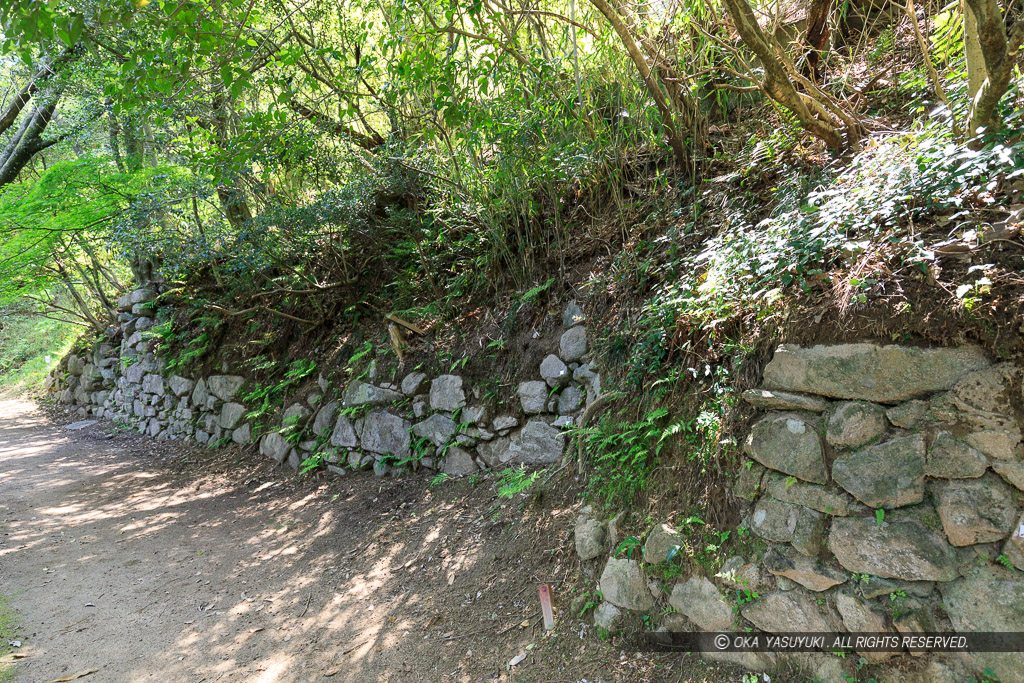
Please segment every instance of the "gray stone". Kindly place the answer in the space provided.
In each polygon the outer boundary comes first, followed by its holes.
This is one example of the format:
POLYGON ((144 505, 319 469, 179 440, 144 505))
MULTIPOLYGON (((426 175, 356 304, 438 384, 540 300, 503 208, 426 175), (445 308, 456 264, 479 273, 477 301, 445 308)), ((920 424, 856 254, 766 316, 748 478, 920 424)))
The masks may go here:
POLYGON ((595 400, 601 395, 601 383, 600 374, 592 368, 590 362, 580 366, 573 371, 573 377, 574 381, 583 385, 586 389, 587 403, 588 405, 595 400))
POLYGON ((241 388, 245 381, 243 377, 234 375, 215 375, 208 378, 206 382, 208 392, 225 402, 232 400, 241 388))
POLYGON ((339 415, 334 426, 329 443, 334 447, 351 448, 357 447, 359 443, 355 430, 351 421, 347 415, 339 415))
POLYGON ((582 389, 575 385, 570 385, 561 391, 558 397, 557 406, 557 412, 561 415, 568 415, 576 412, 582 407, 584 396, 582 389))
POLYGON ((745 444, 745 452, 751 457, 767 467, 813 483, 825 484, 826 480, 826 473, 821 444, 814 424, 806 421, 798 414, 770 414, 755 424, 745 444))
POLYGON ((429 413, 429 399, 425 394, 423 396, 414 398, 412 405, 413 413, 416 418, 421 418, 425 416, 429 413))
POLYGON ((988 464, 987 458, 979 451, 956 439, 947 432, 940 432, 935 438, 928 454, 925 466, 925 474, 932 477, 947 478, 976 478, 981 476, 987 468, 988 464))
POLYGON ((763 560, 764 567, 773 575, 786 577, 812 591, 820 592, 846 582, 849 578, 849 574, 841 570, 833 569, 812 558, 785 546, 779 546, 768 551, 763 560))
POLYGON ((647 584, 647 581, 638 562, 628 559, 609 558, 599 581, 599 589, 605 601, 609 602, 622 609, 645 612, 653 607, 655 603, 647 584))
POLYGON ((375 477, 383 477, 390 473, 391 467, 388 463, 383 460, 378 458, 373 463, 372 468, 375 477))
POLYGON ((190 394, 194 389, 195 385, 195 381, 176 375, 172 375, 168 380, 168 386, 174 395, 180 397, 190 394))
POLYGON ((826 440, 832 447, 842 449, 858 448, 876 440, 885 432, 886 426, 885 408, 876 404, 860 401, 839 403, 828 420, 826 431, 826 440))
POLYGON ((650 532, 643 548, 644 561, 651 564, 666 562, 668 553, 675 547, 683 543, 679 532, 667 524, 660 524, 650 532))
POLYGON ((143 287, 134 290, 127 295, 127 302, 129 306, 155 301, 157 294, 152 288, 147 287, 143 287))
POLYGON ((503 415, 495 417, 492 423, 492 428, 499 433, 505 430, 509 430, 519 425, 518 419, 512 416, 503 415))
POLYGON ((518 463, 532 465, 545 465, 557 462, 561 459, 565 446, 566 437, 562 432, 540 420, 531 420, 520 432, 512 437, 508 447, 507 462, 518 463))
POLYGON ((291 449, 287 455, 286 463, 290 468, 294 470, 298 470, 301 465, 302 459, 303 459, 296 449, 291 449))
POLYGON ((209 395, 206 382, 204 379, 199 379, 196 383, 191 395, 192 404, 198 407, 201 407, 205 405, 209 395))
POLYGON ((447 449, 442 466, 442 472, 454 477, 464 476, 475 472, 479 469, 470 453, 463 449, 457 446, 452 446, 447 449))
POLYGON ((585 315, 583 310, 577 303, 575 299, 573 299, 568 304, 562 315, 562 322, 564 327, 572 327, 585 321, 585 315))
POLYGON ((1024 571, 1024 513, 1022 513, 1016 524, 1011 530, 1009 537, 1003 547, 1002 552, 1006 556, 1013 566, 1019 570, 1024 571))
POLYGON ((312 433, 316 436, 326 436, 333 428, 336 424, 336 419, 338 411, 339 405, 338 401, 331 401, 320 408, 317 412, 312 424, 312 433))
POLYGON ((477 447, 477 452, 488 468, 495 468, 507 462, 511 456, 509 452, 509 447, 512 440, 508 437, 500 437, 490 442, 480 443, 477 447))
POLYGON ((390 454, 400 459, 409 456, 411 423, 386 411, 378 410, 368 414, 361 424, 360 441, 363 449, 377 454, 390 454))
POLYGON ((828 402, 817 397, 763 389, 752 389, 743 392, 742 397, 745 401, 757 408, 764 410, 781 410, 785 411, 804 410, 812 412, 823 412, 828 406, 828 402))
POLYGON ((979 347, 940 348, 930 349, 892 345, 883 346, 867 343, 820 345, 808 348, 785 344, 779 347, 764 372, 764 386, 769 389, 812 393, 836 398, 865 400, 884 403, 895 403, 953 387, 965 374, 990 366, 985 354, 979 347))
POLYGON ((133 307, 133 313, 141 316, 135 320, 135 329, 138 331, 145 331, 154 327, 156 323, 152 318, 141 314, 146 312, 150 309, 140 305, 140 306, 133 307))
POLYGON ((427 378, 427 374, 420 372, 412 372, 403 379, 401 385, 401 390, 404 395, 408 396, 412 396, 418 393, 423 385, 427 378))
POLYGON ((442 375, 432 381, 429 394, 429 400, 431 409, 448 412, 454 412, 466 406, 466 399, 463 387, 463 378, 456 375, 442 375))
MULTIPOLYGON (((884 617, 871 610, 864 602, 853 596, 838 591, 835 596, 835 602, 836 608, 840 615, 845 629, 851 632, 870 633, 880 633, 892 631, 887 625, 884 617)), ((893 652, 878 652, 864 651, 858 653, 871 663, 878 663, 886 661, 897 655, 893 652)))
POLYGON ((922 502, 924 493, 925 445, 921 435, 913 435, 865 448, 853 454, 839 458, 833 463, 832 476, 834 481, 866 505, 890 509, 922 502))
POLYGON ((565 386, 571 378, 571 374, 564 362, 555 355, 551 354, 544 358, 540 365, 540 374, 546 383, 548 387, 555 388, 565 386))
POLYGON ((343 397, 343 405, 350 406, 369 405, 373 406, 390 404, 403 398, 403 393, 381 388, 355 379, 347 388, 343 397))
POLYGON ((560 338, 559 349, 559 354, 562 360, 567 363, 579 361, 587 352, 586 329, 584 326, 576 326, 564 332, 560 338))
POLYGON ((486 422, 488 415, 487 407, 482 405, 466 406, 459 415, 459 419, 461 423, 470 424, 477 424, 486 422))
POLYGON ((456 434, 457 426, 454 421, 442 414, 434 414, 425 420, 415 425, 412 429, 414 434, 418 437, 427 439, 436 446, 440 447, 445 445, 456 434))
POLYGON ((285 409, 282 415, 282 425, 286 427, 295 425, 299 425, 307 419, 313 413, 310 409, 299 403, 295 403, 285 409))
POLYGON ((549 390, 545 382, 541 381, 524 381, 519 384, 518 391, 518 395, 524 412, 528 415, 538 414, 545 411, 548 398, 549 390))
POLYGON ((792 538, 793 547, 808 557, 816 557, 821 551, 824 545, 824 535, 827 516, 821 513, 801 506, 792 538))
POLYGON ((768 496, 763 496, 757 503, 750 517, 750 528, 753 533, 766 540, 778 542, 788 542, 792 541, 800 513, 800 507, 778 501, 768 496))
POLYGON ((246 423, 232 431, 232 440, 238 444, 248 444, 251 439, 251 424, 246 423))
POLYGON ((287 456, 291 446, 279 432, 272 432, 263 436, 260 443, 260 450, 261 454, 274 460, 281 464, 287 456))
POLYGON ((688 618, 702 630, 712 632, 733 631, 735 616, 731 607, 726 603, 717 587, 705 577, 692 577, 682 583, 677 583, 673 588, 669 601, 670 605, 688 618))
POLYGON ((761 489, 766 469, 763 465, 752 460, 746 460, 741 466, 737 475, 737 479, 733 487, 733 493, 738 497, 750 501, 761 495, 761 489))
POLYGON ((163 396, 165 392, 165 384, 164 380, 161 376, 154 374, 147 374, 142 381, 142 390, 146 393, 153 394, 159 396, 163 396))
POLYGON ((998 460, 1013 461, 1018 457, 1018 449, 1021 439, 1020 433, 1013 430, 1008 431, 1000 430, 984 430, 965 435, 963 439, 966 443, 977 449, 990 458, 998 460))
POLYGON ((575 524, 574 537, 576 550, 581 560, 586 561, 594 559, 601 555, 605 549, 607 538, 607 526, 597 519, 592 507, 588 505, 581 512, 575 524))
POLYGON ((811 484, 775 473, 770 473, 763 485, 765 493, 778 500, 796 505, 801 505, 826 514, 836 516, 847 516, 864 508, 858 504, 846 493, 832 490, 828 487, 816 484, 811 484))
POLYGON ((879 526, 873 518, 833 518, 829 539, 829 548, 843 567, 850 572, 911 581, 951 581, 958 575, 956 553, 946 539, 913 520, 891 521, 879 526))
POLYGON ((996 475, 990 474, 982 478, 969 480, 957 480, 933 483, 932 495, 936 502, 936 508, 944 530, 952 546, 963 546, 1000 541, 1004 539, 1016 520, 1017 512, 1008 487, 996 475))
POLYGON ((1024 462, 1020 462, 1006 463, 1000 462, 993 464, 992 469, 998 474, 1007 482, 1023 492, 1024 490, 1024 462))
POLYGON ((772 633, 801 632, 831 632, 835 630, 831 621, 818 607, 813 599, 805 593, 797 591, 771 593, 752 603, 742 610, 742 616, 751 622, 760 630, 772 633))
POLYGON ((240 423, 247 412, 246 406, 238 403, 225 403, 221 410, 219 421, 220 427, 227 430, 234 430, 240 423))
POLYGON ((594 610, 594 627, 605 629, 609 635, 613 635, 619 631, 622 618, 622 613, 618 608, 609 602, 604 601, 594 610))
MULTIPOLYGON (((1019 633, 1024 631, 1024 582, 1010 570, 995 566, 975 569, 962 578, 939 587, 943 600, 943 604, 955 630, 960 633, 981 632, 1019 633)), ((1005 683, 1019 683, 1024 680, 1024 670, 1021 666, 1021 655, 1017 653, 977 653, 972 656, 978 669, 991 668, 995 675, 995 679, 1005 683)))
POLYGON ((892 593, 900 591, 920 597, 928 597, 934 590, 936 583, 931 581, 903 581, 872 576, 866 579, 861 579, 857 585, 857 591, 866 599, 870 599, 888 595, 892 593))
POLYGON ((893 425, 900 428, 911 429, 915 427, 922 419, 926 415, 928 408, 928 402, 920 400, 912 400, 893 407, 886 411, 886 416, 893 425))

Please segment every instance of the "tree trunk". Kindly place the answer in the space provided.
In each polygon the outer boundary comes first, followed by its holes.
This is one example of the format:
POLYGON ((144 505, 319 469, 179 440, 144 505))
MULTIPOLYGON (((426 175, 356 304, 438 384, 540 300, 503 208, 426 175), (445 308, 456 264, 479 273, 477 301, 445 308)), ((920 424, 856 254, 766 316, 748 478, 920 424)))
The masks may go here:
MULTIPOLYGON (((965 22, 965 51, 975 40, 980 49, 987 77, 980 85, 973 99, 969 113, 968 138, 976 136, 980 130, 989 128, 996 123, 996 107, 1008 88, 1021 46, 1024 41, 1024 22, 1017 22, 1007 36, 1003 15, 995 0, 966 0, 965 17, 970 9, 976 23, 974 36, 967 35, 965 22)), ((974 144, 981 144, 980 137, 974 144)))
POLYGON ((652 75, 646 60, 621 16, 610 6, 606 0, 591 0, 592 4, 605 16, 619 37, 627 52, 637 68, 647 90, 654 100, 667 135, 669 144, 673 151, 679 163, 684 166, 689 162, 689 155, 681 137, 676 129, 673 115, 665 96, 660 87, 652 75))
POLYGON ((33 156, 55 142, 44 142, 41 136, 52 118, 60 95, 56 95, 50 102, 43 104, 37 103, 29 114, 24 118, 20 127, 0 156, 0 187, 15 181, 23 168, 29 163, 33 156))
POLYGON ((963 9, 964 44, 968 78, 968 91, 969 97, 973 101, 988 75, 979 39, 977 20, 971 7, 965 1, 963 9))
POLYGON ((835 0, 811 0, 807 18, 807 29, 805 37, 806 46, 804 74, 808 78, 812 78, 816 82, 821 82, 820 57, 830 38, 830 31, 829 20, 835 0))
POLYGON ((117 168, 120 173, 125 173, 125 166, 122 159, 119 141, 119 135, 121 131, 121 127, 112 109, 111 103, 108 99, 106 107, 109 120, 108 131, 109 143, 114 160, 117 168))
POLYGON ((824 141, 831 148, 842 147, 842 138, 835 122, 824 113, 824 107, 809 96, 798 92, 785 66, 777 55, 776 49, 781 51, 773 37, 766 35, 758 23, 752 9, 746 0, 725 0, 725 4, 734 24, 744 43, 758 58, 764 68, 764 80, 761 87, 768 96, 792 112, 808 132, 824 141))

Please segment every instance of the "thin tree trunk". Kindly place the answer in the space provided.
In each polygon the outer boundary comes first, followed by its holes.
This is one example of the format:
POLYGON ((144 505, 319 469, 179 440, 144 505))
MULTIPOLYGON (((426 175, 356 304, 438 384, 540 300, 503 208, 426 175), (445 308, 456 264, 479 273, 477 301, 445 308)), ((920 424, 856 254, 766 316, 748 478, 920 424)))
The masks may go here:
POLYGON ((811 0, 807 18, 807 30, 805 36, 806 45, 804 75, 817 82, 821 82, 821 70, 820 65, 821 53, 828 43, 830 36, 829 20, 834 4, 834 0, 811 0))
POLYGON ((679 163, 684 166, 688 164, 689 156, 682 139, 677 131, 671 110, 664 94, 652 74, 644 56, 622 18, 609 4, 606 0, 591 0, 592 4, 602 13, 613 27, 638 70, 646 88, 654 100, 666 132, 669 144, 673 151, 679 163))

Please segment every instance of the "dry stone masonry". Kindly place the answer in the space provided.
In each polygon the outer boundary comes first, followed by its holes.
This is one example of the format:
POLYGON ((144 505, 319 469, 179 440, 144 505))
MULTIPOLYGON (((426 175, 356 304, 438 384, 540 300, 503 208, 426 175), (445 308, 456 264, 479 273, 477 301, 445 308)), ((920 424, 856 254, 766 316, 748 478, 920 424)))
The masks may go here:
POLYGON ((304 403, 292 403, 282 411, 280 427, 258 435, 248 417, 252 408, 243 404, 245 377, 227 373, 201 377, 184 377, 166 372, 164 360, 156 355, 151 334, 160 283, 139 288, 119 299, 117 324, 84 355, 68 355, 51 375, 48 388, 59 392, 60 402, 77 407, 80 414, 117 420, 157 439, 191 439, 209 445, 257 443, 261 454, 295 469, 314 455, 336 474, 365 469, 380 475, 421 467, 454 476, 513 465, 548 465, 560 461, 566 446, 565 432, 600 392, 600 374, 589 358, 582 310, 573 302, 565 313, 558 354, 550 354, 538 364, 538 378, 521 381, 514 404, 493 407, 482 403, 480 387, 470 386, 461 375, 447 374, 432 378, 423 372, 411 371, 395 384, 378 382, 375 365, 333 397, 325 381, 304 403))
MULTIPOLYGON (((616 611, 602 611, 600 625, 613 631, 624 610, 648 611, 653 600, 666 600, 675 612, 664 622, 685 630, 740 631, 750 628, 773 633, 799 631, 863 631, 903 633, 926 631, 1024 631, 1024 471, 1022 369, 1012 363, 993 363, 979 348, 926 348, 860 343, 806 348, 783 344, 765 369, 763 387, 743 393, 745 401, 762 411, 743 442, 746 456, 734 492, 751 503, 741 526, 765 543, 758 557, 731 557, 716 576, 690 576, 669 587, 651 581, 651 566, 664 562, 676 530, 663 524, 654 528, 646 540, 642 559, 609 559, 600 573, 600 591, 616 611), (759 598, 737 604, 737 591, 756 591, 759 598)), ((982 680, 986 667, 1002 682, 1024 682, 1024 667, 1019 653, 936 654, 920 676, 911 680, 895 668, 886 679, 926 681, 940 674, 950 680, 982 680)), ((613 542, 606 527, 588 509, 576 524, 576 548, 585 564, 602 562, 613 542)), ((810 654, 799 662, 820 680, 845 680, 838 658, 810 654)), ((719 658, 749 667, 770 667, 775 656, 723 652, 719 658)), ((871 664, 887 663, 898 655, 887 653, 862 653, 871 664)))

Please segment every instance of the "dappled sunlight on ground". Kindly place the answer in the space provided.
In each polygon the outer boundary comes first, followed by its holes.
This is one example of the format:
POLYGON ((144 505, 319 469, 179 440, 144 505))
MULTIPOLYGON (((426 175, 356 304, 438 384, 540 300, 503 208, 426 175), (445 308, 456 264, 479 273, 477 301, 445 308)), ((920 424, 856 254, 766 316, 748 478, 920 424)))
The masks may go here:
POLYGON ((516 527, 529 519, 509 500, 498 504, 488 486, 431 490, 423 477, 377 479, 367 474, 298 485, 291 471, 263 466, 249 478, 178 474, 106 436, 101 424, 70 436, 21 403, 0 403, 0 589, 23 615, 27 636, 19 669, 26 681, 45 681, 93 668, 102 681, 306 681, 328 676, 331 681, 387 681, 582 680, 560 655, 539 656, 541 646, 561 642, 541 637, 536 583, 564 584, 570 566, 555 556, 571 557, 571 506, 528 517, 547 541, 539 545, 516 527), (504 665, 532 642, 538 654, 510 672, 504 665))

